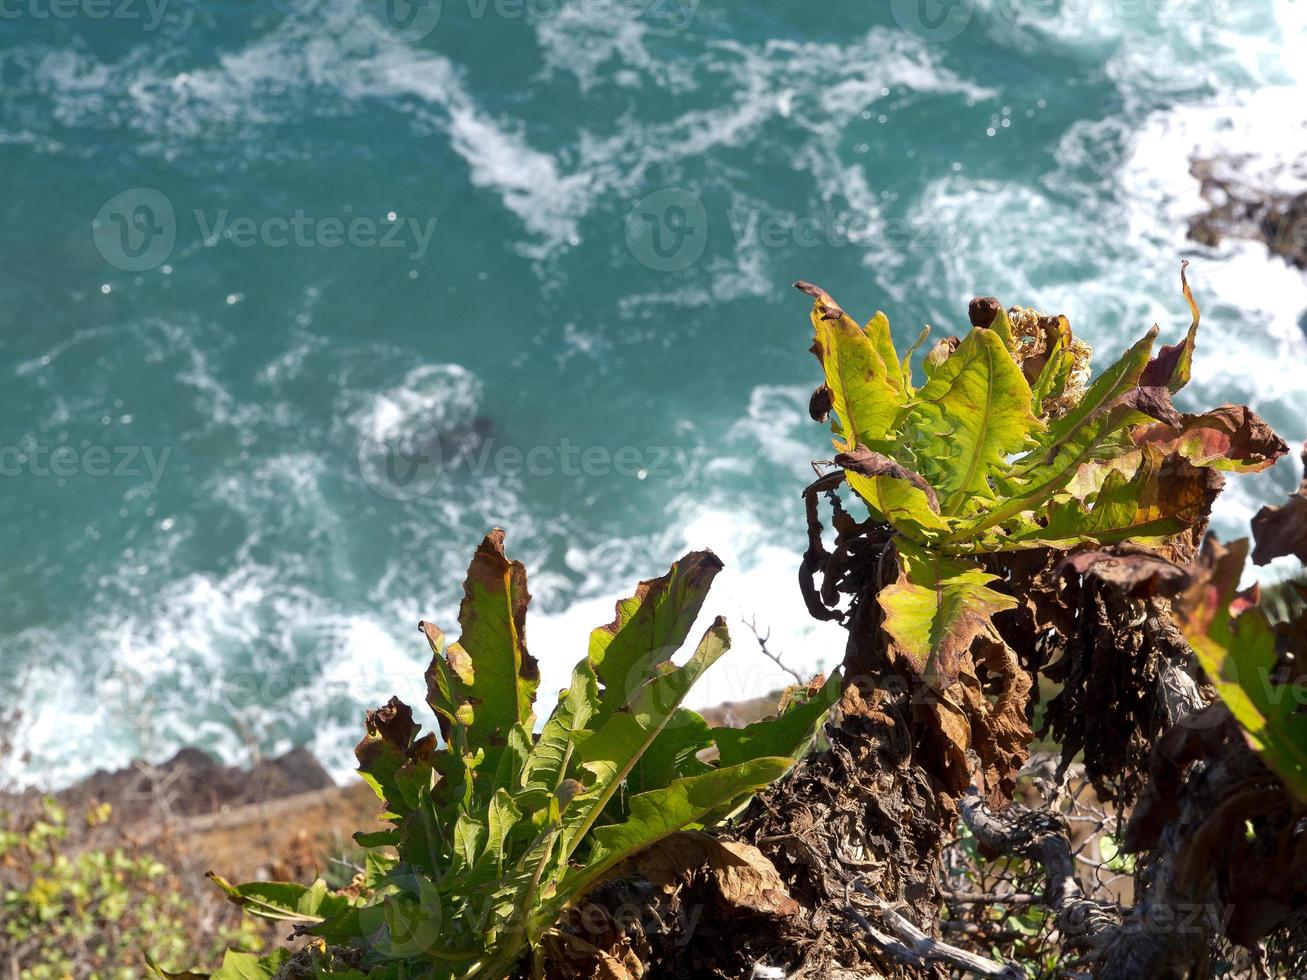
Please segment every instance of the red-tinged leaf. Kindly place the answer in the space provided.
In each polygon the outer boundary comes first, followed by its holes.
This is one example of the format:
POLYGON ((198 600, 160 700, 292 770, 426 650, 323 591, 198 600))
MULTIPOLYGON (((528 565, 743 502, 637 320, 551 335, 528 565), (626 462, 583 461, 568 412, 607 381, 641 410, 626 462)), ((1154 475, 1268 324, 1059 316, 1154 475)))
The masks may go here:
POLYGON ((530 598, 524 565, 505 556, 503 530, 494 528, 477 548, 468 570, 458 618, 463 631, 458 642, 443 648, 444 636, 429 624, 421 624, 435 655, 427 673, 428 703, 441 719, 442 729, 448 736, 449 724, 464 725, 477 743, 503 737, 515 725, 532 726, 534 696, 539 680, 538 664, 526 649, 525 617, 530 598))
POLYGON ((1178 391, 1188 383, 1191 375, 1192 361, 1200 319, 1200 312, 1187 281, 1186 270, 1188 262, 1184 261, 1181 266, 1181 279, 1183 292, 1192 314, 1191 325, 1186 337, 1181 343, 1162 347, 1155 358, 1148 363, 1140 379, 1141 386, 1165 386, 1173 393, 1178 391))
POLYGON ((968 560, 942 557, 910 543, 905 539, 897 539, 900 573, 897 581, 879 592, 877 599, 884 612, 883 629, 892 641, 892 654, 935 689, 942 690, 955 682, 969 655, 973 640, 983 631, 991 629, 991 615, 1017 606, 1017 600, 987 587, 998 578, 968 560))
POLYGON ((1195 466, 1237 472, 1258 472, 1271 466, 1288 451, 1288 445, 1254 412, 1245 406, 1228 404, 1200 415, 1185 415, 1173 422, 1139 427, 1131 436, 1137 445, 1154 445, 1167 454, 1178 453, 1195 466))
POLYGON ((1274 674, 1279 656, 1277 635, 1253 591, 1238 593, 1238 585, 1250 545, 1246 539, 1234 542, 1226 549, 1209 537, 1195 581, 1175 605, 1184 632, 1208 678, 1244 732, 1248 743, 1298 798, 1307 802, 1307 716, 1302 713, 1289 685, 1278 683, 1274 674))

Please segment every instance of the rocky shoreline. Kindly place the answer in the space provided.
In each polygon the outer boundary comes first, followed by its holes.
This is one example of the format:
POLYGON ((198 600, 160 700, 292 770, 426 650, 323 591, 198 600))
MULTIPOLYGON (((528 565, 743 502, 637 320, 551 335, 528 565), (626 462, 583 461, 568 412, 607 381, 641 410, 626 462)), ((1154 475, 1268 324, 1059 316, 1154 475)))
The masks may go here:
POLYGON ((1204 245, 1215 248, 1227 238, 1262 242, 1273 255, 1301 270, 1307 271, 1307 156, 1274 177, 1261 172, 1254 161, 1247 157, 1229 156, 1196 156, 1191 159, 1190 173, 1200 182, 1200 194, 1209 207, 1189 220, 1189 238, 1204 245))

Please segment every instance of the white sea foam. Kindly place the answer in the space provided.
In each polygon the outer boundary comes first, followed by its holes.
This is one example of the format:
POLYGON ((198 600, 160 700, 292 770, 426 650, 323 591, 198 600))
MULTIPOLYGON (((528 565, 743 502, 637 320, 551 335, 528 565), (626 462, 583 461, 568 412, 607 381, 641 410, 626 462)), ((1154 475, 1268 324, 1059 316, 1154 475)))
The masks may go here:
POLYGON ((465 425, 471 422, 481 402, 481 385, 477 378, 459 364, 420 365, 411 369, 400 383, 370 395, 365 405, 349 413, 350 421, 361 437, 380 444, 407 437, 419 432, 465 425))

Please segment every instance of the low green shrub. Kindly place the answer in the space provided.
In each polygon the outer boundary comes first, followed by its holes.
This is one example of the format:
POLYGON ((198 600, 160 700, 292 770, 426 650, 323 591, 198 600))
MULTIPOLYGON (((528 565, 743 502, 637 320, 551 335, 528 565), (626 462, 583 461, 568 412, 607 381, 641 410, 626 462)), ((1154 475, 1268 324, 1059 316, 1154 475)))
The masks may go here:
MULTIPOLYGON (((44 800, 41 815, 0 830, 0 896, 3 912, 0 928, 0 961, 20 980, 138 980, 145 972, 147 959, 172 967, 194 959, 197 953, 196 924, 201 917, 200 909, 179 890, 179 881, 160 860, 119 847, 77 849, 71 843, 66 812, 52 799, 44 800)), ((247 922, 236 928, 219 928, 209 948, 216 952, 228 946, 257 950, 262 948, 262 933, 247 922)), ((93 826, 108 820, 108 805, 91 810, 86 819, 93 826)))

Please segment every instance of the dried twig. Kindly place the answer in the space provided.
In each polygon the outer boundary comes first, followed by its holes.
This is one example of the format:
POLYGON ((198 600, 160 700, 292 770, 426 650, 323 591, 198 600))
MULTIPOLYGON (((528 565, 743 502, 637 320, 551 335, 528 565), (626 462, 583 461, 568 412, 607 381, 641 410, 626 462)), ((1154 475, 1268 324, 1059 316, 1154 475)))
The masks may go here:
POLYGON ((780 668, 794 678, 796 682, 801 685, 807 683, 803 677, 796 671, 783 662, 781 656, 772 652, 767 645, 770 638, 770 628, 765 635, 761 634, 754 618, 750 618, 746 623, 754 635, 763 654, 780 668))
POLYGON ((990 960, 929 936, 899 913, 878 900, 874 893, 856 880, 846 885, 843 912, 860 925, 876 945, 901 961, 922 964, 933 961, 943 962, 982 976, 999 978, 1003 980, 1022 980, 1026 975, 1019 966, 990 960), (849 888, 855 888, 863 895, 872 899, 886 925, 897 935, 897 939, 879 930, 855 908, 849 888))
POLYGON ((969 893, 953 892, 941 889, 941 896, 948 902, 958 904, 1000 904, 1018 906, 1042 903, 1042 899, 1038 896, 1025 893, 969 893))

